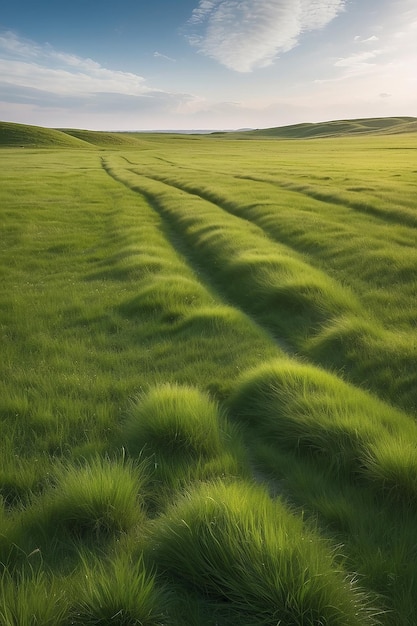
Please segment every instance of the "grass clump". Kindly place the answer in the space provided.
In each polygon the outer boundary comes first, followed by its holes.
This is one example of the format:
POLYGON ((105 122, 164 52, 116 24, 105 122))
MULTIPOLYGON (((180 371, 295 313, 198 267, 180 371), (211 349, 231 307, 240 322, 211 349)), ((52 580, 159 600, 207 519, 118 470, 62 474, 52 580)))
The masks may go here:
POLYGON ((166 514, 156 521, 150 546, 157 565, 172 576, 198 589, 215 605, 232 610, 240 624, 256 625, 287 624, 346 626, 375 623, 368 608, 366 599, 337 563, 335 556, 326 544, 279 500, 272 501, 261 487, 246 482, 226 484, 220 482, 213 484, 203 484, 179 499, 166 514))
POLYGON ((375 409, 371 400, 336 377, 313 366, 296 363, 287 359, 265 364, 244 376, 230 400, 231 413, 252 427, 257 428, 262 437, 269 440, 282 449, 314 457, 336 471, 354 471, 358 469, 358 463, 364 442, 375 439, 377 432, 375 421, 369 417, 369 408, 375 415, 375 409))
POLYGON ((193 481, 206 479, 213 476, 240 475, 247 472, 246 456, 238 430, 227 422, 225 415, 217 403, 205 392, 191 386, 166 383, 149 389, 138 398, 122 428, 122 443, 131 455, 142 455, 150 459, 154 469, 153 478, 156 483, 162 483, 176 490, 193 481))
POLYGON ((265 364, 246 374, 230 399, 231 413, 257 431, 261 438, 281 449, 312 458, 330 473, 365 478, 379 490, 395 489, 402 499, 407 500, 412 493, 415 500, 415 486, 416 468, 414 443, 404 445, 404 441, 415 442, 417 438, 416 424, 410 417, 336 377, 311 365, 301 364, 287 359, 265 364))
POLYGON ((403 502, 414 507, 417 503, 417 444, 415 438, 398 437, 380 439, 375 443, 370 445, 365 454, 364 465, 364 471, 370 481, 386 492, 391 499, 397 502, 403 502))
POLYGON ((161 626, 166 623, 166 610, 169 603, 169 596, 167 592, 156 585, 155 576, 149 573, 145 568, 142 557, 134 560, 132 556, 122 553, 104 561, 83 557, 82 573, 78 579, 78 587, 76 591, 77 600, 72 608, 72 623, 87 626, 106 625, 111 624, 117 626, 161 626))
POLYGON ((0 623, 4 626, 63 626, 69 624, 70 602, 69 596, 65 587, 59 579, 46 575, 44 571, 40 570, 22 573, 17 576, 13 576, 5 569, 0 577, 0 623))
POLYGON ((83 463, 64 466, 56 478, 56 484, 49 492, 44 494, 31 513, 45 536, 68 534, 74 538, 90 537, 99 539, 129 530, 144 521, 145 515, 143 508, 143 493, 147 478, 144 465, 136 466, 131 461, 96 458, 83 463))
POLYGON ((136 454, 143 450, 144 446, 148 446, 161 455, 181 455, 193 460, 215 456, 221 451, 222 444, 219 420, 221 419, 219 407, 206 393, 187 385, 179 385, 167 383, 153 388, 141 396, 133 407, 123 429, 124 440, 129 451, 136 454))

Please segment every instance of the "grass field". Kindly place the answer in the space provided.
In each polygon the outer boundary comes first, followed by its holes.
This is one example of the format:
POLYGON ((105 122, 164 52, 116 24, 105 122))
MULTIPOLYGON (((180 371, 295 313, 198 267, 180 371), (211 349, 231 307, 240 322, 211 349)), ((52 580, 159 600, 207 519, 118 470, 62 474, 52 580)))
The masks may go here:
POLYGON ((417 622, 417 198, 416 120, 411 118, 335 122, 237 134, 189 135, 117 134, 0 124, 0 328, 1 332, 0 389, 0 623, 5 626, 117 624, 127 626, 359 626, 372 624, 414 626, 417 622))

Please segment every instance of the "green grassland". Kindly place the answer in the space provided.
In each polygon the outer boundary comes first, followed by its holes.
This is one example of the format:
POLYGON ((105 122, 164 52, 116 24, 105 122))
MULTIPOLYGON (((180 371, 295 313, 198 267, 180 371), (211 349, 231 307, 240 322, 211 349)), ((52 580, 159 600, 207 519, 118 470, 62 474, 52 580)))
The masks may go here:
POLYGON ((416 118, 389 118, 308 124, 242 133, 192 135, 92 132, 0 123, 0 330, 1 334, 0 385, 0 625, 8 626, 122 625, 127 626, 352 626, 377 625, 414 626, 417 622, 417 140, 416 118))

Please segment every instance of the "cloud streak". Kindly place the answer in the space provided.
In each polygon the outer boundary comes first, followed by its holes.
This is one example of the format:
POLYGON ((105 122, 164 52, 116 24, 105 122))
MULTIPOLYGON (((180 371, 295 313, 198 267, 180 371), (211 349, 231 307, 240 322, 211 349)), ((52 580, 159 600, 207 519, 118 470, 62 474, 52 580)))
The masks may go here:
POLYGON ((295 47, 303 33, 324 27, 344 8, 345 0, 200 0, 199 6, 194 10, 189 21, 190 32, 189 41, 203 54, 238 72, 250 72, 254 69, 271 65, 280 53, 284 53, 295 47))
MULTIPOLYGON (((16 112, 21 111, 22 115, 37 114, 45 125, 44 119, 46 115, 47 125, 63 126, 68 125, 60 121, 73 115, 86 120, 83 124, 92 127, 95 123, 95 116, 106 116, 105 120, 113 116, 115 111, 123 113, 122 125, 127 122, 130 127, 141 127, 145 118, 160 116, 161 120, 170 115, 185 115, 190 111, 201 106, 201 99, 192 94, 168 91, 151 87, 143 77, 137 74, 106 68, 90 58, 84 58, 56 50, 48 44, 40 44, 21 38, 13 32, 2 32, 0 37, 0 113, 12 106, 16 112)), ((156 53, 157 57, 168 58, 156 53)))
POLYGON ((26 88, 33 88, 60 95, 73 95, 87 96, 103 92, 112 92, 127 95, 144 95, 151 91, 143 77, 131 73, 108 69, 92 60, 57 51, 48 45, 41 46, 33 42, 21 39, 13 33, 7 32, 0 35, 0 73, 3 82, 26 88))
POLYGON ((377 58, 384 53, 384 50, 375 50, 362 52, 353 54, 349 56, 339 59, 334 63, 334 67, 343 68, 345 69, 345 76, 360 75, 360 74, 367 73, 375 67, 376 65, 377 58))
POLYGON ((175 63, 176 61, 177 60, 173 58, 163 54, 157 51, 156 50, 153 54, 154 58, 158 58, 164 60, 175 63))

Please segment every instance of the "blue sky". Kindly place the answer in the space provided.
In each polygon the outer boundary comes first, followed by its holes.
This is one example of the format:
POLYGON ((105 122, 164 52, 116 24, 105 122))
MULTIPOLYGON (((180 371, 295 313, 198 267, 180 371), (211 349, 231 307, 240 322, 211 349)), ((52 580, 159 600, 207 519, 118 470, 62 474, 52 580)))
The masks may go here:
POLYGON ((262 128, 301 122, 348 118, 400 115, 417 116, 417 2, 413 0, 138 0, 101 1, 78 0, 62 3, 50 0, 16 0, 3 5, 0 15, 0 120, 45 126, 117 130, 262 128))

